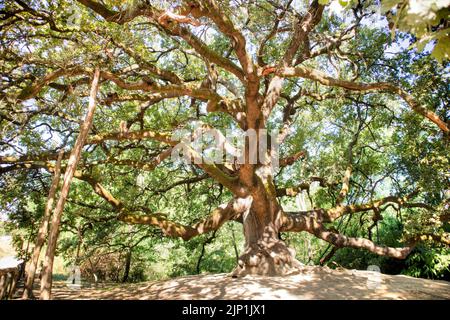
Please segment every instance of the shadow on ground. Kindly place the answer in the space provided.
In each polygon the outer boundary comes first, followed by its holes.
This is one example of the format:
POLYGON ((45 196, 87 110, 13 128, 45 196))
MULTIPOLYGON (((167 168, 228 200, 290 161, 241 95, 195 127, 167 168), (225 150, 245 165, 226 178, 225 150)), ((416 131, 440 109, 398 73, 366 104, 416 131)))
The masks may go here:
POLYGON ((245 300, 258 299, 285 299, 289 300, 304 299, 430 299, 450 299, 450 282, 421 279, 400 275, 391 276, 368 271, 346 270, 335 270, 319 267, 306 267, 301 273, 283 277, 264 277, 256 276, 241 278, 232 278, 227 274, 206 275, 182 277, 169 280, 124 285, 112 284, 105 284, 88 287, 84 287, 80 290, 72 290, 66 287, 64 282, 56 282, 53 291, 53 299, 148 299, 152 300, 159 299, 241 299, 245 300))

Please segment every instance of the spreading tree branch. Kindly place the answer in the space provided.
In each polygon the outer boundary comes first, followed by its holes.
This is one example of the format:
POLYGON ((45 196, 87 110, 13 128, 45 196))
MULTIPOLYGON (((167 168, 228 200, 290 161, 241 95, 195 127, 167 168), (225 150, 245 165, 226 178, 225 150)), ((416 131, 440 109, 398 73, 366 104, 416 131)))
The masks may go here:
POLYGON ((434 112, 419 104, 412 96, 402 89, 388 82, 368 83, 361 83, 337 79, 329 76, 320 71, 303 66, 299 66, 294 68, 290 67, 280 69, 275 73, 284 77, 300 77, 316 81, 326 86, 338 87, 353 91, 365 92, 378 91, 387 91, 398 95, 403 98, 406 103, 410 106, 412 110, 426 118, 438 126, 445 135, 450 133, 450 126, 434 112))

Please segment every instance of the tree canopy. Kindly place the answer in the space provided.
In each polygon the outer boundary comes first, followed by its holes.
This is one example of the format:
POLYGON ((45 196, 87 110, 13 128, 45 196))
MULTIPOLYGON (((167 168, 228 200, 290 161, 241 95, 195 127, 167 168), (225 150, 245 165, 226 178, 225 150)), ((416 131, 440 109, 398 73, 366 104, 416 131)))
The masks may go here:
MULTIPOLYGON (((61 169, 64 173, 86 113, 94 70, 100 69, 96 113, 78 164, 63 213, 58 248, 61 254, 84 264, 91 272, 106 258, 125 261, 125 272, 107 271, 116 279, 128 280, 132 253, 136 257, 134 277, 145 270, 138 264, 152 253, 150 260, 163 262, 169 270, 176 263, 187 272, 201 272, 203 262, 210 271, 228 271, 237 264, 233 274, 286 274, 299 267, 298 261, 321 263, 338 259, 342 264, 361 249, 372 255, 404 260, 419 249, 439 259, 437 270, 448 270, 449 252, 449 86, 447 1, 437 1, 432 13, 422 18, 421 28, 412 28, 415 1, 363 1, 283 1, 273 0, 247 1, 235 0, 173 1, 59 0, 38 1, 10 0, 0 10, 1 81, 0 106, 0 211, 7 214, 8 228, 24 241, 34 238, 42 218, 58 157, 63 150, 61 169), (257 135, 257 147, 269 144, 265 155, 256 155, 247 139, 243 146, 244 161, 196 162, 173 158, 177 147, 189 133, 212 131, 222 137, 231 130, 238 138, 250 130, 277 132, 268 138, 272 145, 257 135), (316 249, 315 256, 305 260, 306 241, 316 249), (209 245, 215 250, 205 259, 205 248, 209 245), (273 154, 279 157, 278 166, 273 167, 273 154), (189 263, 193 251, 198 260, 189 263), (419 40, 420 50, 411 46, 419 40), (169 256, 157 256, 166 249, 169 256)), ((208 158, 208 148, 198 151, 188 147, 183 149, 184 158, 208 158)))

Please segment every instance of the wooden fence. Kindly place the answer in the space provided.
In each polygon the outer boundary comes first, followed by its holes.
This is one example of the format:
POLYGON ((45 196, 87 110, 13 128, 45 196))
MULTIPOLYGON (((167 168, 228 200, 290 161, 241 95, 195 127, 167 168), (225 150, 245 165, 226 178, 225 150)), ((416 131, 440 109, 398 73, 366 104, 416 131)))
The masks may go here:
POLYGON ((18 266, 17 267, 13 267, 0 269, 0 300, 3 300, 12 299, 15 292, 18 279, 20 272, 20 270, 18 266))

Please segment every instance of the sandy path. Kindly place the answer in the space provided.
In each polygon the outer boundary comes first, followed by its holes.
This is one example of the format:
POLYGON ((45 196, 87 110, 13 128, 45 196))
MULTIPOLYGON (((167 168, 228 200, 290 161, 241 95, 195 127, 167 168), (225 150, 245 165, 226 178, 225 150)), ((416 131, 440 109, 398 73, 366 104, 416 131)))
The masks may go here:
POLYGON ((301 299, 439 299, 450 300, 450 282, 428 280, 399 275, 392 276, 365 271, 347 270, 332 270, 327 268, 313 267, 307 267, 302 273, 283 277, 263 277, 255 276, 236 279, 232 278, 227 274, 218 274, 182 277, 164 281, 159 281, 122 285, 103 284, 96 287, 85 287, 80 290, 72 290, 67 288, 63 282, 55 282, 54 299, 195 299, 243 299, 247 300, 258 299, 286 299, 290 300, 301 299))

